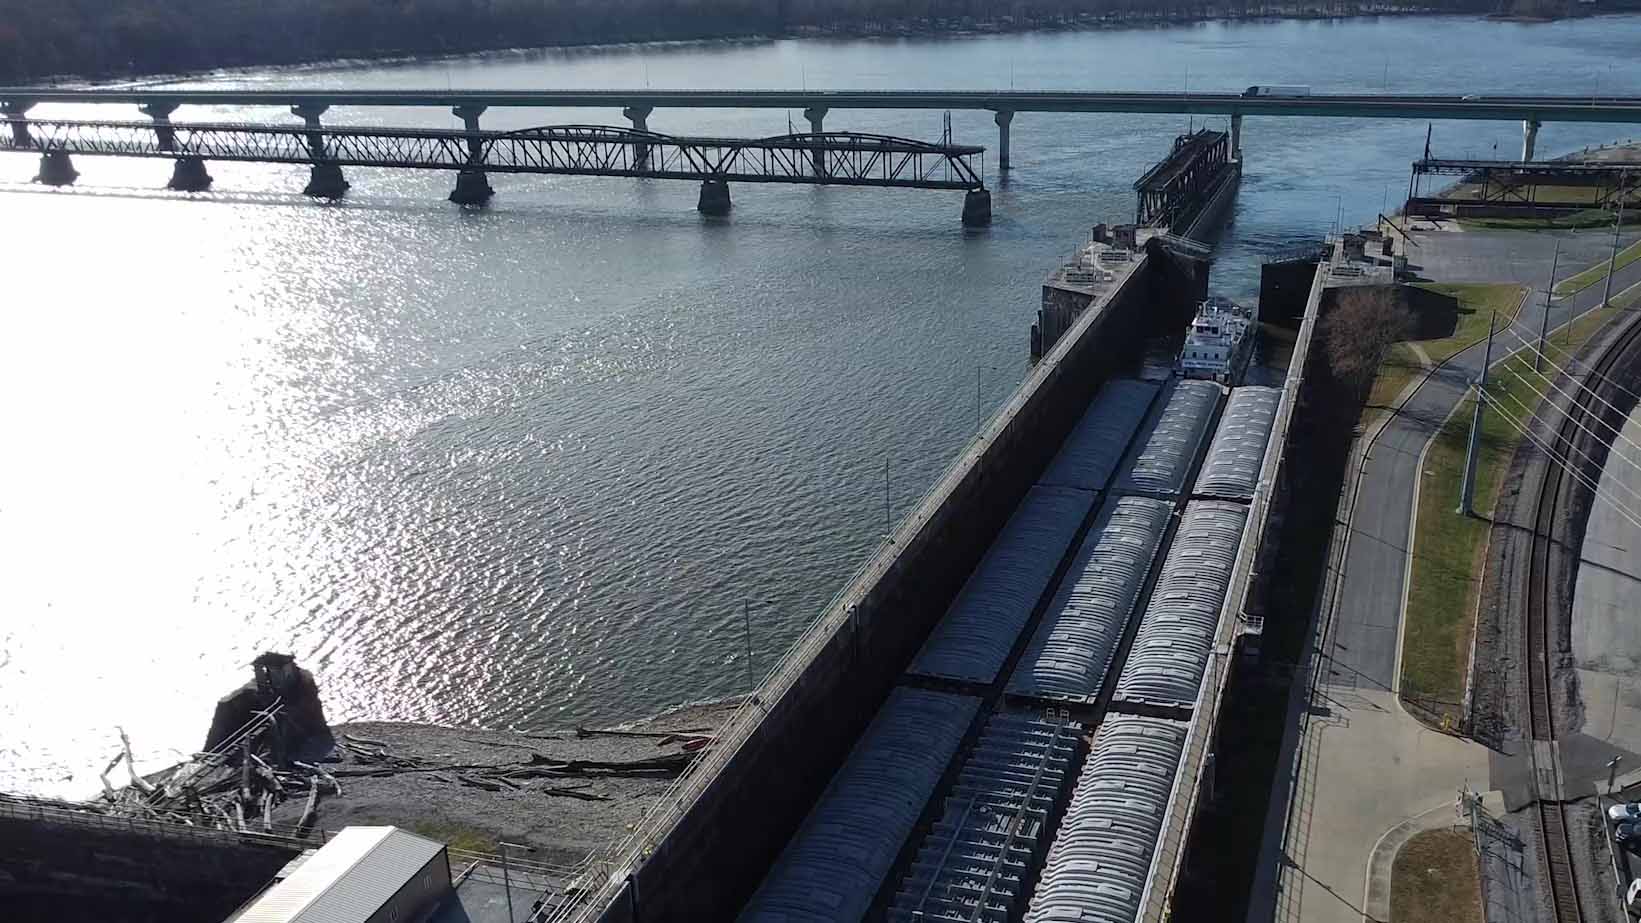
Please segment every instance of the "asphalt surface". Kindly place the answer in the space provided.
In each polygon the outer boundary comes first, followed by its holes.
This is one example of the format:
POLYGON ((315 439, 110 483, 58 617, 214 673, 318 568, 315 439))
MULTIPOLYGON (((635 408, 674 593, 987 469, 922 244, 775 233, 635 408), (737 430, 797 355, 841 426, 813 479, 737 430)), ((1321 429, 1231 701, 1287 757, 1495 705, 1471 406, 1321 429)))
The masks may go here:
MULTIPOLYGON (((1457 354, 1431 374, 1381 432, 1365 460, 1343 572, 1343 580, 1328 653, 1332 661, 1329 683, 1349 687, 1391 690, 1395 684, 1398 637, 1419 453, 1465 395, 1468 383, 1480 372, 1484 348, 1479 344, 1457 354)), ((1433 231, 1414 234, 1421 246, 1411 252, 1409 262, 1419 277, 1440 282, 1514 282, 1534 289, 1518 317, 1515 331, 1530 339, 1535 335, 1544 311, 1541 291, 1549 277, 1555 239, 1562 243, 1558 280, 1571 276, 1608 255, 1611 245, 1610 232, 1433 231)), ((1552 327, 1600 305, 1604 286, 1599 283, 1561 301, 1552 309, 1552 327)), ((1641 261, 1620 270, 1613 281, 1614 294, 1641 281, 1641 261)), ((1495 364, 1522 343, 1503 333, 1495 344, 1495 364)), ((1624 246, 1637 237, 1632 231, 1624 236, 1624 246)))

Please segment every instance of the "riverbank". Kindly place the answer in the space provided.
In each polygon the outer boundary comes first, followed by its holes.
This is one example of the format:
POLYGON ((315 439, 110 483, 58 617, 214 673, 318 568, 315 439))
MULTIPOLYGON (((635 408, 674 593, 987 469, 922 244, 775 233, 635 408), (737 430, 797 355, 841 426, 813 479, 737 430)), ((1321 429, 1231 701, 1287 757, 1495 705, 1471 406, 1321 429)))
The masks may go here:
MULTIPOLYGON (((738 701, 693 705, 616 727, 531 734, 390 722, 356 722, 333 726, 338 760, 321 766, 340 781, 341 794, 321 797, 312 824, 332 831, 350 825, 388 824, 414 830, 469 852, 497 853, 501 842, 531 847, 530 862, 567 868, 632 829, 730 717, 738 701)), ((294 826, 304 813, 305 801, 293 797, 273 811, 275 827, 294 826)))

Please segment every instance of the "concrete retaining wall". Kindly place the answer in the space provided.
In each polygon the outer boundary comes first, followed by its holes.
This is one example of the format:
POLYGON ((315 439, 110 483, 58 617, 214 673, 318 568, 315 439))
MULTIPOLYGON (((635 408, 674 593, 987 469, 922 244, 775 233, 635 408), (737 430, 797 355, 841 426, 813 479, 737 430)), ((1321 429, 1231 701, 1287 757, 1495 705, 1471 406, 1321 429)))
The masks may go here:
POLYGON ((106 923, 112 919, 129 923, 219 923, 272 880, 275 873, 300 852, 295 847, 246 843, 229 837, 161 835, 139 828, 99 827, 35 818, 0 815, 0 909, 0 917, 11 923, 31 921, 106 923))
POLYGON ((1101 383, 1139 354, 1142 337, 1159 326, 1182 325, 1206 290, 1207 267, 1153 248, 1103 307, 1089 310, 1036 368, 1006 409, 988 425, 985 436, 895 534, 895 546, 881 553, 824 619, 831 625, 798 677, 776 701, 763 704, 766 716, 686 813, 637 868, 602 917, 609 922, 733 920, 998 531, 1055 452, 1101 383))

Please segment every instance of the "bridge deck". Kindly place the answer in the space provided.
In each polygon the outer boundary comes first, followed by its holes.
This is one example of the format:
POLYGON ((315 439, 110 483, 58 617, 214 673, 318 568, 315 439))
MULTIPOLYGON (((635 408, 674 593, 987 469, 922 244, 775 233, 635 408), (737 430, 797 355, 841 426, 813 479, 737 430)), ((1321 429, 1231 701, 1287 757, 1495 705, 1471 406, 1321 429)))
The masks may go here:
POLYGON ((810 183, 888 187, 976 190, 984 188, 982 168, 975 161, 986 149, 971 145, 935 144, 912 139, 846 132, 806 133, 755 139, 675 136, 616 127, 579 125, 544 127, 505 132, 383 127, 278 125, 234 123, 185 123, 33 119, 13 116, 3 119, 11 131, 0 134, 0 151, 61 152, 69 154, 173 158, 196 157, 209 160, 573 175, 593 175, 772 183, 810 183))
POLYGON ((1194 113, 1203 114, 1640 123, 1641 96, 1485 96, 1381 94, 1318 94, 1289 97, 1249 97, 1236 93, 879 90, 871 91, 812 90, 602 89, 564 90, 191 90, 136 88, 90 90, 24 86, 0 88, 0 101, 12 107, 45 102, 204 105, 334 106, 641 107, 706 108, 958 109, 1021 112, 1194 113))

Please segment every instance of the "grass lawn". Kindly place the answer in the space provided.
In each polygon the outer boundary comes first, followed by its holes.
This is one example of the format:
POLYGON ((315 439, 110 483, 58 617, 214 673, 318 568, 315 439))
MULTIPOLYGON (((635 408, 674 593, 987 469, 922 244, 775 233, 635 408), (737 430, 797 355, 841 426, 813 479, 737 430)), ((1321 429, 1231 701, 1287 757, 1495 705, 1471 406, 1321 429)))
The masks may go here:
POLYGON ((497 854, 499 847, 496 839, 492 834, 462 825, 429 820, 416 823, 409 828, 415 833, 444 843, 452 849, 484 854, 497 854))
MULTIPOLYGON (((1511 284, 1426 284, 1419 287, 1458 299, 1459 312, 1455 330, 1447 337, 1417 341, 1418 347, 1428 355, 1432 364, 1436 364, 1485 337, 1491 316, 1496 312, 1503 318, 1514 318, 1522 303, 1523 287, 1511 284)), ((1372 384, 1359 425, 1366 428, 1395 409, 1395 400, 1412 381, 1424 372, 1418 354, 1406 342, 1395 344, 1388 350, 1372 384)))
MULTIPOLYGON (((1516 427, 1493 406, 1484 411, 1474 499, 1475 518, 1456 514, 1474 399, 1466 399, 1431 442, 1421 473, 1411 579, 1408 591, 1402 655, 1401 694, 1419 716, 1437 724, 1459 720, 1490 521, 1501 479, 1521 437, 1516 427)), ((1532 372, 1532 355, 1523 352, 1494 367, 1488 385, 1504 411, 1519 421, 1531 415, 1548 384, 1532 372)), ((1551 335, 1545 352, 1553 362, 1560 363, 1618 312, 1641 300, 1641 287, 1615 300, 1613 307, 1584 314, 1568 328, 1551 335)))
MULTIPOLYGON (((1608 259, 1603 261, 1557 284, 1555 288, 1555 295, 1562 296, 1579 291, 1605 279, 1607 275, 1608 259)), ((1641 258, 1641 240, 1617 253, 1616 264, 1620 269, 1641 258)))
POLYGON ((1364 418, 1376 416, 1372 411, 1394 409, 1396 399, 1413 379, 1422 373, 1423 367, 1416 353, 1405 342, 1392 345, 1376 374, 1365 408, 1364 418))
POLYGON ((1501 325, 1504 319, 1513 319, 1519 311, 1525 290, 1522 286, 1511 284, 1466 283, 1462 284, 1421 284, 1419 288, 1456 298, 1459 303, 1457 325, 1451 334, 1443 338, 1418 341, 1433 363, 1438 363, 1486 337, 1492 316, 1496 313, 1500 315, 1501 325))
POLYGON ((1418 833, 1401 847, 1394 861, 1391 880, 1391 923, 1483 923, 1477 860, 1470 833, 1464 830, 1438 829, 1418 833))

